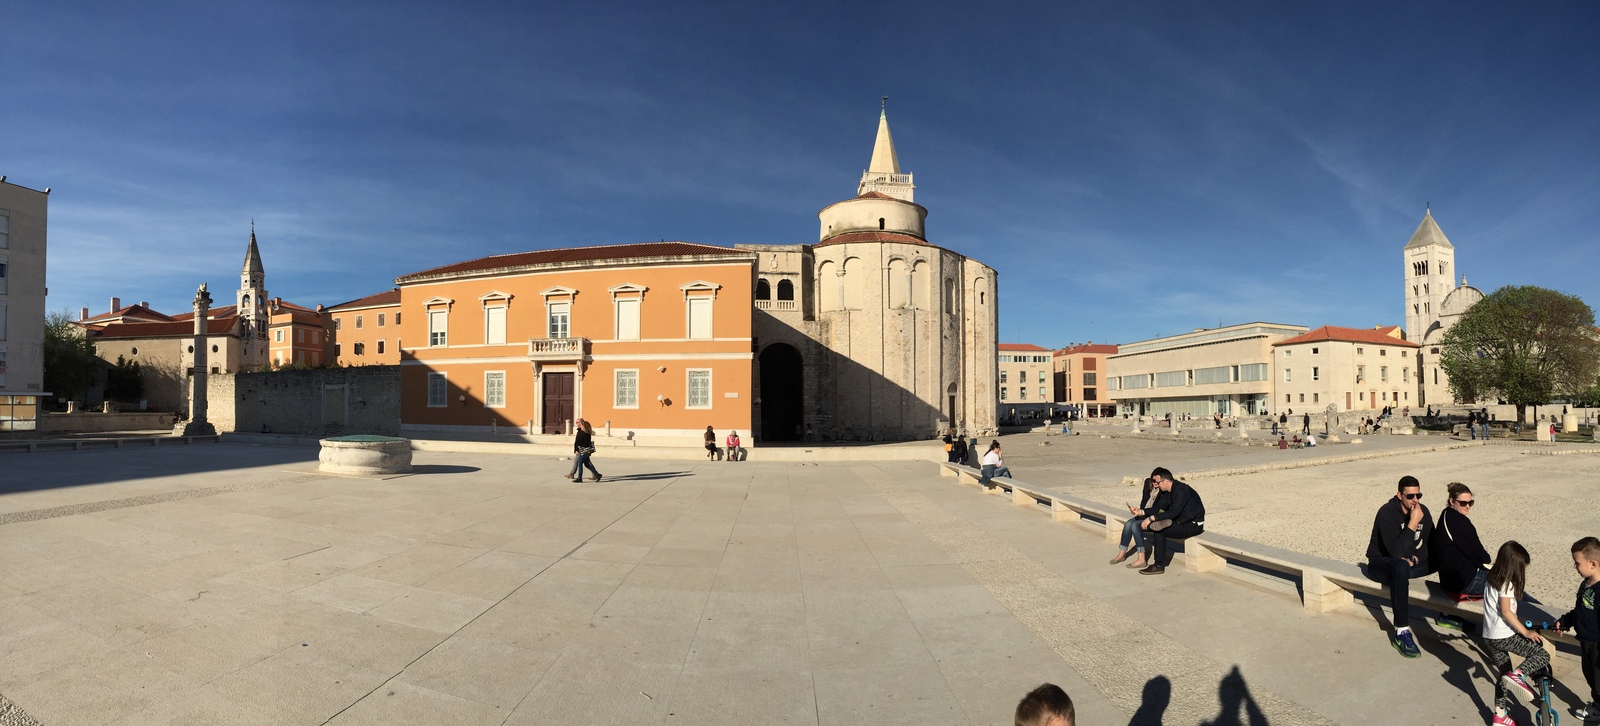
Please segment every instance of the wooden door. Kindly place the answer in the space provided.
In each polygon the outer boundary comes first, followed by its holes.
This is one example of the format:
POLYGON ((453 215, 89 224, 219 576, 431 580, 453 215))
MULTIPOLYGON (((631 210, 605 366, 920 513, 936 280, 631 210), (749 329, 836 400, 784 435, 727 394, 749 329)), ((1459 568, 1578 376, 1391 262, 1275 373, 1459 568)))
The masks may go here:
POLYGON ((1347 411, 1352 410, 1352 393, 1347 391, 1346 396, 1346 403, 1345 410, 1347 411))
POLYGON ((548 434, 558 434, 565 433, 565 424, 574 417, 574 373, 544 373, 542 405, 543 419, 542 432, 548 434))

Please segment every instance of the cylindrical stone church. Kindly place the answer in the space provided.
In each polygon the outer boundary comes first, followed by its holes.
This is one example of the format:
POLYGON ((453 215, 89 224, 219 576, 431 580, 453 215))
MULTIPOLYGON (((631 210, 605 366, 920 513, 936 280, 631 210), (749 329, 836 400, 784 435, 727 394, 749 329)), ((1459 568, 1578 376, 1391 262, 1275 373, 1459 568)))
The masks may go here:
POLYGON ((956 252, 928 243, 925 230, 926 208, 914 203, 913 175, 901 172, 885 115, 881 115, 870 167, 863 173, 856 196, 820 211, 820 239, 815 245, 738 245, 759 254, 753 326, 757 356, 755 418, 759 440, 904 440, 929 438, 950 427, 975 436, 996 431, 997 274, 992 268, 956 252))

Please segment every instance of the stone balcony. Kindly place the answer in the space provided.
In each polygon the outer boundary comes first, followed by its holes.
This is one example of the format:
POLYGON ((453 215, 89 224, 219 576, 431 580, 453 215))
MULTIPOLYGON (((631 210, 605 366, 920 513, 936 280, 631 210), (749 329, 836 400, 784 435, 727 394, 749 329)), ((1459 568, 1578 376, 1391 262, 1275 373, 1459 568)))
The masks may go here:
POLYGON ((537 361, 578 361, 583 359, 588 353, 590 349, 590 340, 583 337, 566 337, 564 338, 543 338, 529 339, 529 359, 537 361))
POLYGON ((754 301, 756 309, 766 310, 785 311, 796 311, 799 309, 797 300, 764 300, 758 299, 754 301))

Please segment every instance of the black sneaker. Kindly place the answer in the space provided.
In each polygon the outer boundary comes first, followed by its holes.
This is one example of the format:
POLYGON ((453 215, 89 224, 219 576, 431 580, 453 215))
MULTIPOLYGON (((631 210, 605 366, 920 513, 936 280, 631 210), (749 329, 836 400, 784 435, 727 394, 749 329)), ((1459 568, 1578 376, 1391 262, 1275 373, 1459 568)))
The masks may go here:
POLYGON ((1421 654, 1420 649, 1416 643, 1414 634, 1408 629, 1397 633, 1392 634, 1390 638, 1391 644, 1402 656, 1409 658, 1418 658, 1421 654))

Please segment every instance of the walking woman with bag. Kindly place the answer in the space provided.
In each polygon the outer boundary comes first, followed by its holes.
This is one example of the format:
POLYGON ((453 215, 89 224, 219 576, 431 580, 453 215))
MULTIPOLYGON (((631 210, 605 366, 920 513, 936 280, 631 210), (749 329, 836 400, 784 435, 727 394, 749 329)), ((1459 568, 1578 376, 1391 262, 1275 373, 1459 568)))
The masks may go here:
POLYGON ((574 462, 572 470, 566 477, 576 482, 582 483, 582 472, 585 467, 593 474, 595 482, 600 482, 602 478, 591 462, 590 457, 595 453, 596 449, 592 442, 593 431, 591 425, 585 420, 580 419, 577 423, 577 431, 574 442, 574 462))

